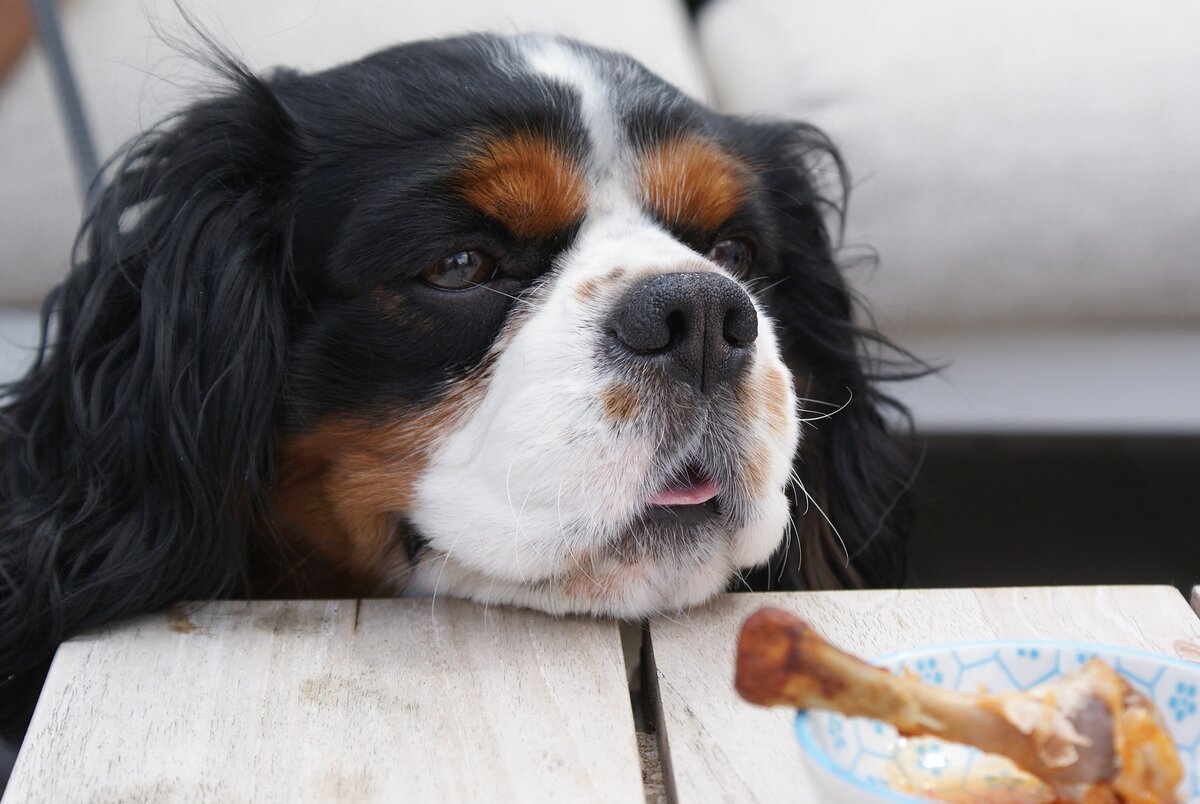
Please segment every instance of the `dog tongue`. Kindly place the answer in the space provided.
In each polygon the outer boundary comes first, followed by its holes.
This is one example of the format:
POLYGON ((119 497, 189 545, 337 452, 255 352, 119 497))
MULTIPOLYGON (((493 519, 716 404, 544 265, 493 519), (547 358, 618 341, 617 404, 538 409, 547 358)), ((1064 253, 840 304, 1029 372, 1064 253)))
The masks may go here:
POLYGON ((655 494, 650 500, 650 505, 661 506, 678 506, 697 505, 707 502, 717 496, 721 490, 719 484, 715 481, 701 476, 696 472, 689 469, 680 477, 671 481, 669 485, 655 494))

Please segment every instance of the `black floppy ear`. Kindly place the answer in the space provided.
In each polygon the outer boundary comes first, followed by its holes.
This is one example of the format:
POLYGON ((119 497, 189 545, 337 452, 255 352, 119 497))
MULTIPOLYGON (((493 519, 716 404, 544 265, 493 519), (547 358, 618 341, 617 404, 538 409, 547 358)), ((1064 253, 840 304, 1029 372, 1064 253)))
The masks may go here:
POLYGON ((245 591, 247 551, 253 524, 266 520, 274 468, 273 411, 281 373, 291 283, 286 211, 289 183, 301 155, 293 123, 268 86, 232 60, 220 57, 218 66, 230 85, 226 91, 175 116, 128 146, 83 225, 71 274, 47 299, 45 312, 50 334, 28 376, 4 390, 0 419, 0 720, 8 733, 22 729, 28 703, 58 642, 79 631, 185 599, 219 596, 245 591))
POLYGON ((814 178, 818 170, 834 179, 843 198, 846 176, 837 151, 823 134, 807 125, 754 125, 751 140, 780 246, 777 262, 762 269, 775 277, 766 282, 762 297, 778 327, 781 347, 792 373, 802 412, 802 443, 794 467, 803 488, 792 487, 793 527, 786 537, 793 542, 775 555, 768 566, 755 572, 756 588, 818 588, 890 587, 902 584, 911 513, 908 490, 912 475, 908 460, 890 435, 881 411, 891 407, 898 421, 907 421, 907 411, 876 388, 877 381, 917 376, 925 370, 872 329, 853 321, 852 298, 836 263, 824 213, 842 210, 824 197, 814 178), (892 349, 901 360, 887 363, 868 355, 892 349))

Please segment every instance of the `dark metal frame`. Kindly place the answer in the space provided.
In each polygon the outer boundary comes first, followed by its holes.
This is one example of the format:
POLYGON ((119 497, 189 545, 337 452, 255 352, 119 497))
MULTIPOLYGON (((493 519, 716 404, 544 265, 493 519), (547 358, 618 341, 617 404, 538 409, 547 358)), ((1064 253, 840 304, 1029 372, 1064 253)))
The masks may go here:
POLYGON ((58 12, 53 0, 28 0, 39 36, 49 62, 61 113, 66 127, 80 191, 86 206, 90 201, 95 179, 100 170, 96 149, 78 87, 71 66, 64 40, 58 12))

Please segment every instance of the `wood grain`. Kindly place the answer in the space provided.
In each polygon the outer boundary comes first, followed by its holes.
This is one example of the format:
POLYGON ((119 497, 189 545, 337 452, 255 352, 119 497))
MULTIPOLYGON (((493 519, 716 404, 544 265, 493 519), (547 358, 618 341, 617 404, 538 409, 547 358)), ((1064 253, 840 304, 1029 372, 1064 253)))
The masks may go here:
POLYGON ((329 602, 226 602, 187 607, 65 642, 56 658, 4 801, 44 801, 643 801, 638 755, 618 632, 615 623, 581 619, 559 619, 530 612, 481 607, 453 601, 376 600, 329 602))
POLYGON ((657 682, 658 730, 667 786, 678 802, 817 801, 799 758, 792 727, 794 712, 785 709, 764 710, 742 702, 732 691, 733 659, 737 635, 744 618, 761 606, 774 605, 798 613, 834 643, 868 657, 920 646, 993 639, 1061 639, 1127 646, 1195 660, 1200 654, 1200 621, 1173 587, 1045 588, 968 590, 926 590, 726 595, 705 608, 650 622, 651 679, 657 682))

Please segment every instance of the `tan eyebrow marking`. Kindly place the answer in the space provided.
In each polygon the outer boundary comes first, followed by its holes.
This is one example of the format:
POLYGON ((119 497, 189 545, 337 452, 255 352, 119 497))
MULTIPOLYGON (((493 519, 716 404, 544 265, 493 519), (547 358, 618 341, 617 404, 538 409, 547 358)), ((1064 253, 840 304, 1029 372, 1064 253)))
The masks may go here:
POLYGON ((714 142, 695 136, 685 136, 653 144, 642 153, 638 173, 639 186, 643 200, 666 224, 707 233, 715 232, 741 205, 752 187, 752 171, 741 159, 727 152, 714 142))
POLYGON ((454 183, 462 197, 475 208, 504 225, 513 235, 528 238, 548 238, 563 231, 581 220, 586 209, 586 181, 578 159, 565 149, 546 138, 532 133, 522 133, 478 141, 466 167, 455 176, 454 183))

